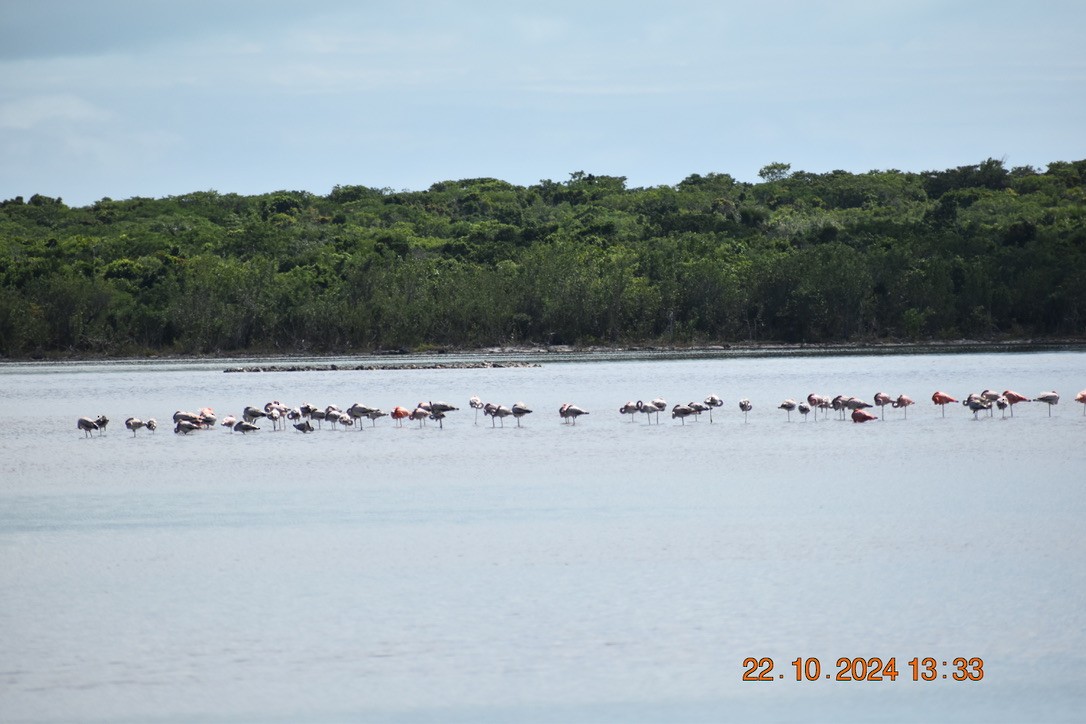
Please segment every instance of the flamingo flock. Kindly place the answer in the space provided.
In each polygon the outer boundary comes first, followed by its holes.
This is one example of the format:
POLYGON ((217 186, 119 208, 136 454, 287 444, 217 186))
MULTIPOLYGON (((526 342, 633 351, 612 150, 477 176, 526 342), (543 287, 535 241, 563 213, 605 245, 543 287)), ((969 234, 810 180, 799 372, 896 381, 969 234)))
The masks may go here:
MULTIPOLYGON (((247 434, 261 430, 260 422, 269 421, 273 431, 285 430, 288 421, 296 431, 305 434, 327 427, 331 430, 365 429, 362 420, 369 420, 373 429, 381 417, 391 417, 395 427, 403 427, 405 419, 417 423, 419 428, 434 420, 440 429, 448 415, 461 409, 442 401, 419 402, 414 407, 396 406, 389 412, 357 402, 344 409, 334 404, 321 407, 306 402, 293 408, 275 400, 260 406, 245 406, 239 417, 232 414, 219 418, 211 407, 204 407, 195 412, 178 410, 173 414, 174 432, 180 435, 209 430, 218 425, 233 433, 247 434)), ((827 418, 831 408, 836 412, 839 420, 851 419, 855 424, 886 419, 886 407, 900 410, 902 419, 907 419, 909 407, 916 403, 907 394, 891 395, 879 390, 873 397, 874 405, 856 396, 838 395, 834 397, 811 393, 802 401, 787 397, 776 407, 786 412, 786 421, 791 423, 791 412, 798 411, 805 423, 813 412, 814 421, 827 418), (878 415, 871 412, 871 408, 878 408, 878 415)), ((1014 417, 1015 405, 1032 402, 1045 403, 1049 418, 1061 397, 1056 391, 1045 391, 1031 398, 1014 391, 987 389, 967 395, 961 402, 977 420, 982 414, 991 418, 994 408, 1001 411, 1001 418, 1014 417)), ((505 417, 513 417, 518 428, 533 411, 523 400, 508 406, 484 401, 473 395, 467 403, 475 412, 475 425, 480 411, 491 418, 491 427, 504 427, 505 417)), ((714 409, 724 406, 723 398, 711 393, 701 402, 680 403, 671 407, 671 418, 684 427, 688 421, 697 422, 705 412, 712 424, 714 409)), ((649 425, 660 425, 659 416, 668 409, 668 401, 659 396, 649 401, 628 401, 617 409, 621 417, 629 416, 632 424, 641 413, 649 425)), ((78 418, 76 427, 88 438, 105 434, 110 419, 104 415, 78 418)), ((588 410, 571 403, 563 403, 557 412, 562 423, 574 427, 579 417, 590 414, 588 410)), ((124 424, 134 437, 144 428, 154 434, 158 424, 155 418, 133 417, 127 417, 124 424)), ((932 403, 940 408, 941 417, 946 417, 946 406, 960 401, 942 390, 931 395, 932 403)), ((746 423, 754 406, 748 398, 743 398, 737 403, 746 423)), ((1073 398, 1082 405, 1086 417, 1086 389, 1073 398)))

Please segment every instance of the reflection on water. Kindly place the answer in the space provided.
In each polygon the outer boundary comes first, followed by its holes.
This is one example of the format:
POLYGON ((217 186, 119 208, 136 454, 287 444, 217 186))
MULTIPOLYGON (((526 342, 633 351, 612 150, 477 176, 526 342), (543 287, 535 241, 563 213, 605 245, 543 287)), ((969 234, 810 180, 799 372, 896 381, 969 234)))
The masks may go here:
POLYGON ((1077 720, 1084 704, 1084 497, 1081 480, 1086 419, 1073 397, 1086 383, 1086 355, 1059 353, 544 362, 537 368, 223 374, 224 362, 8 365, 0 373, 0 705, 4 720, 456 720, 468 721, 731 720, 1077 720), (462 406, 438 427, 388 421, 349 431, 172 434, 172 411, 212 406, 221 416, 274 399, 290 404, 395 406, 440 399, 462 406), (913 396, 917 406, 865 425, 787 415, 776 405, 811 392, 872 397, 879 391, 913 396), (1012 419, 978 418, 956 404, 942 417, 928 399, 937 388, 959 397, 986 388, 1063 394, 1051 417, 1041 403, 1022 403, 1012 419), (898 657, 896 682, 795 682, 791 660, 816 655, 829 673, 839 657, 898 657), (671 404, 703 399, 715 392, 727 403, 708 418, 682 425, 665 413, 658 427, 617 413, 623 402, 664 396, 671 404), (983 657, 982 682, 912 682, 908 659, 983 657), (507 405, 522 399, 535 411, 496 429, 466 406, 471 394, 507 405), (742 660, 772 656, 783 681, 742 682, 742 660), (83 439, 74 419, 103 413, 113 420, 103 437, 83 439), (122 426, 128 415, 159 418, 159 432, 133 435, 122 426), (567 401, 591 411, 574 426, 561 424, 556 410, 567 401), (736 403, 741 396, 755 403, 746 423, 736 403))

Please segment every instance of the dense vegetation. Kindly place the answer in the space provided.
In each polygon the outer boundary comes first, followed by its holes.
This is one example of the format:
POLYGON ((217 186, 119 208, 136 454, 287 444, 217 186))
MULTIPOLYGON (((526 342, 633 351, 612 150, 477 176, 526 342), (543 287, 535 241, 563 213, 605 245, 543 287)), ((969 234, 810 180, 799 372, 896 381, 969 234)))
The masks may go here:
POLYGON ((989 159, 981 164, 934 172, 804 173, 778 162, 762 169, 760 184, 739 183, 727 174, 692 175, 675 186, 628 189, 624 178, 575 173, 567 180, 523 187, 488 178, 441 182, 416 192, 339 185, 327 196, 284 191, 254 196, 202 192, 161 199, 103 200, 74 209, 43 195, 0 203, 0 354, 13 358, 46 354, 99 354, 335 351, 522 343, 576 344, 728 342, 1082 336, 1086 319, 1086 161, 1052 163, 1044 172, 989 159))

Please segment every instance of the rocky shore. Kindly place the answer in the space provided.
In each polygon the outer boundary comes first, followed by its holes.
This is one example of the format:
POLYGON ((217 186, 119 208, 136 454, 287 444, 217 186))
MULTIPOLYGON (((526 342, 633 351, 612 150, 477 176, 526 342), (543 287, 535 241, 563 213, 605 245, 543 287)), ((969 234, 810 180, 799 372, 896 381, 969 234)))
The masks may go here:
POLYGON ((426 362, 393 364, 369 363, 355 365, 345 364, 281 364, 235 367, 224 369, 225 373, 254 372, 297 372, 320 371, 362 371, 395 370, 473 369, 540 367, 539 363, 523 361, 450 361, 448 362, 426 362))

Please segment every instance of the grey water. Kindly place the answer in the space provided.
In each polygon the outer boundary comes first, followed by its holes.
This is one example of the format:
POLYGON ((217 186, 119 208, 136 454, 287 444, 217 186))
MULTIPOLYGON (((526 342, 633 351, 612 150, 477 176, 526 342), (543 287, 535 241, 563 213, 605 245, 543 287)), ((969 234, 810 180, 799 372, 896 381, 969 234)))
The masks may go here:
POLYGON ((1079 721, 1086 706, 1086 418, 1073 396, 1086 386, 1086 354, 1057 353, 548 361, 531 368, 223 373, 238 361, 0 364, 0 721, 1079 721), (460 406, 439 426, 382 419, 361 429, 233 433, 220 428, 183 436, 172 433, 173 411, 211 406, 221 417, 264 402, 392 406, 440 399, 460 406), (879 391, 912 396, 917 405, 865 424, 787 414, 777 404, 813 393, 871 398, 879 391), (1060 404, 1021 403, 1011 416, 974 416, 958 403, 942 411, 929 400, 937 388, 960 399, 984 388, 1061 393, 1060 404), (622 403, 663 396, 672 406, 716 393, 726 404, 696 421, 620 416, 622 403), (838 658, 896 658, 894 681, 836 681, 838 658), (467 407, 471 395, 503 404, 525 401, 535 412, 497 428, 467 407), (743 681, 747 657, 774 660, 769 681, 743 681), (955 681, 954 658, 982 659, 980 681, 955 681), (103 414, 112 420, 104 434, 86 438, 74 421, 103 414), (796 682, 795 658, 819 658, 820 678, 796 682), (937 660, 935 681, 912 681, 912 658, 937 660), (556 411, 566 401, 590 410, 575 425, 563 424, 556 411), (126 431, 127 416, 157 417, 157 433, 126 431), (755 405, 745 420, 736 403, 743 396, 755 405))

